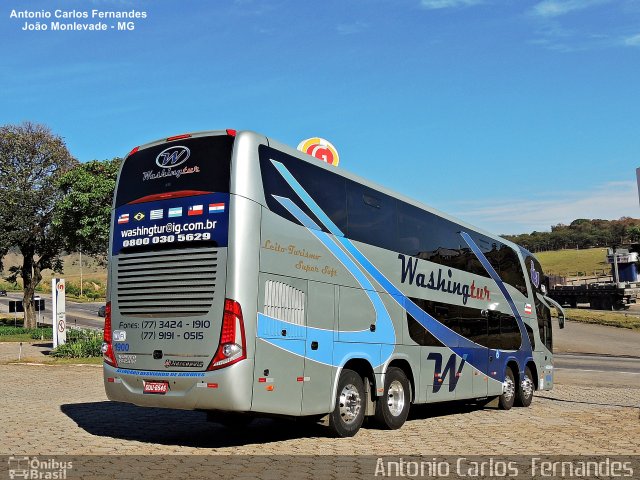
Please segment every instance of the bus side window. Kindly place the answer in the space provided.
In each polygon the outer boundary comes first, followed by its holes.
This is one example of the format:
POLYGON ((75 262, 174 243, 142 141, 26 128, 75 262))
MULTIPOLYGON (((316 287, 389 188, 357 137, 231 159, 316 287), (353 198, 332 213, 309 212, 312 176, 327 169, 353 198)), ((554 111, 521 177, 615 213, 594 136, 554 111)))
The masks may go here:
POLYGON ((396 249, 396 222, 395 199, 386 195, 354 182, 347 181, 347 200, 348 238, 392 250, 396 249))
POLYGON ((529 325, 525 323, 525 327, 527 331, 527 333, 531 346, 532 350, 535 350, 535 345, 536 347, 535 341, 535 337, 533 331, 533 330, 529 325))
POLYGON ((536 300, 535 304, 538 321, 538 325, 540 337, 543 344, 551 351, 553 346, 552 339, 552 330, 550 309, 548 308, 538 300, 536 295, 536 300))

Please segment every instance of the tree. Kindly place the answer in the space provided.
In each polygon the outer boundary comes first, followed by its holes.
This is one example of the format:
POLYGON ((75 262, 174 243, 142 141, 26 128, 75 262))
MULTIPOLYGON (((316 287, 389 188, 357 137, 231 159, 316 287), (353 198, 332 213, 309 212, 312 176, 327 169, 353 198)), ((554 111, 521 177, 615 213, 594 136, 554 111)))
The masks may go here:
POLYGON ((36 287, 42 279, 41 272, 46 269, 62 272, 60 257, 63 245, 59 230, 53 228, 52 221, 56 203, 61 198, 57 184, 58 178, 78 163, 69 152, 62 138, 54 134, 44 125, 26 122, 19 125, 5 125, 0 127, 0 261, 11 247, 18 248, 23 258, 22 265, 10 268, 7 280, 15 282, 19 275, 23 281, 24 326, 28 328, 36 327, 36 317, 33 299, 36 287))
POLYGON ((122 159, 116 159, 101 161, 96 160, 80 164, 60 177, 58 181, 58 186, 62 194, 62 200, 57 204, 54 219, 54 224, 62 233, 67 251, 79 251, 95 257, 104 264, 106 260, 111 218, 111 209, 118 171, 122 159))

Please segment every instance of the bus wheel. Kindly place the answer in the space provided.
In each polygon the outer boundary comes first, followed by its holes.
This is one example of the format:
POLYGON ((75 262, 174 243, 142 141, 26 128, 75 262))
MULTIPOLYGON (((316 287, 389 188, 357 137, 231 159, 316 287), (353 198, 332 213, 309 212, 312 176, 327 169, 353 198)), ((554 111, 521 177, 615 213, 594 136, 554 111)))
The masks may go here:
POLYGON ((511 409, 514 404, 516 393, 515 377, 510 367, 507 367, 505 377, 503 384, 503 392, 499 399, 499 408, 505 410, 511 409))
POLYGON ((366 402, 363 379, 355 372, 348 369, 343 369, 340 375, 337 391, 336 404, 334 410, 329 416, 329 427, 336 436, 341 437, 351 437, 355 435, 362 425, 364 418, 366 402))
POLYGON ((399 429, 405 422, 409 413, 410 403, 410 384, 404 372, 398 368, 392 367, 387 370, 385 377, 384 394, 377 399, 375 413, 375 419, 377 424, 383 428, 388 429, 399 429))
POLYGON ((529 367, 526 367, 523 379, 517 387, 516 392, 515 401, 515 405, 519 407, 528 407, 531 405, 535 388, 531 371, 529 367))

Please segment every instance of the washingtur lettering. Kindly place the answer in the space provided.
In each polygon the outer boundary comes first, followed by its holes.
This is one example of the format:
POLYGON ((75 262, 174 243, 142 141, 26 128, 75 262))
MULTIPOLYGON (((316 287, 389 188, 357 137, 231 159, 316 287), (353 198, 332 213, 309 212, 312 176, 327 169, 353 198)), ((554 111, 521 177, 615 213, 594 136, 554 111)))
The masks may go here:
POLYGON ((399 254, 398 258, 401 262, 401 283, 405 283, 432 290, 451 294, 461 296, 464 305, 466 305, 469 298, 487 301, 491 301, 491 293, 489 288, 485 286, 481 287, 476 286, 475 281, 470 284, 460 282, 453 280, 453 273, 451 269, 447 269, 446 274, 441 267, 437 271, 432 271, 427 274, 418 271, 418 259, 399 254))

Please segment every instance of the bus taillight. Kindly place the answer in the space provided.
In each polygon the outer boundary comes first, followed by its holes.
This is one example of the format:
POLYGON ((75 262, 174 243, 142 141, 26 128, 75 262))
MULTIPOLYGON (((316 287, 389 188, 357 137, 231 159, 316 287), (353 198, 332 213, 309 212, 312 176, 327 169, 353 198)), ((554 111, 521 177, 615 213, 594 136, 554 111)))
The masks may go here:
POLYGON ((179 135, 173 136, 167 138, 166 140, 167 142, 174 141, 178 140, 191 138, 192 135, 190 134, 183 134, 179 135))
POLYGON ((136 146, 128 153, 126 157, 129 157, 134 154, 137 153, 140 147, 138 146, 136 146))
POLYGON ((240 304, 234 300, 229 299, 225 299, 224 311, 220 339, 217 351, 207 370, 214 370, 228 366, 240 361, 246 358, 246 343, 242 310, 240 304))
POLYGON ((103 357, 105 362, 112 366, 117 366, 113 350, 112 341, 111 311, 111 302, 107 302, 105 308, 105 318, 102 349, 103 357))

